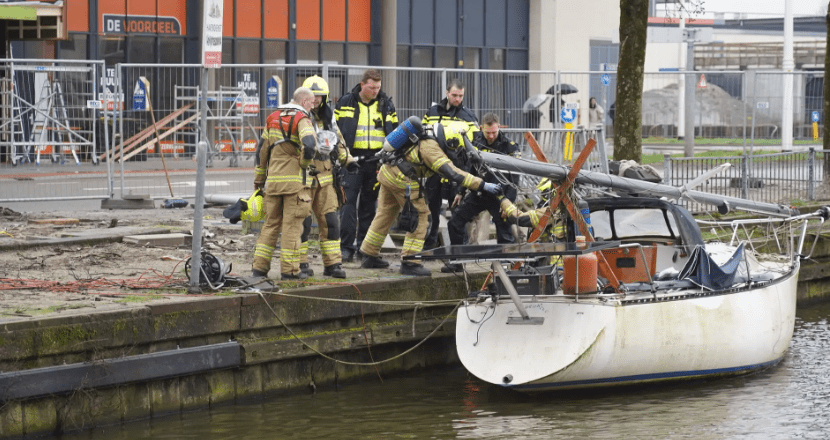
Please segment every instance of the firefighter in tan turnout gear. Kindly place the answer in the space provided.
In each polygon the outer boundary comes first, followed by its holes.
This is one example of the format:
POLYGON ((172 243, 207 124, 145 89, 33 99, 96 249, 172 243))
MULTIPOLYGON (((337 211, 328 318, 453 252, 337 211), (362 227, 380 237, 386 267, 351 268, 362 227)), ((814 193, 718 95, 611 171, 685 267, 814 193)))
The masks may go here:
MULTIPOLYGON (((465 136, 467 126, 462 122, 454 122, 447 125, 435 124, 422 133, 420 121, 415 117, 410 117, 387 137, 381 157, 382 165, 378 174, 380 189, 378 200, 378 209, 360 250, 364 254, 362 268, 379 268, 388 267, 388 263, 378 257, 380 249, 391 226, 399 213, 412 214, 414 219, 404 222, 404 214, 398 226, 407 231, 401 256, 407 256, 420 252, 423 247, 429 212, 421 192, 421 182, 436 173, 471 190, 479 190, 496 195, 501 193, 500 185, 486 182, 462 170, 467 160, 480 160, 477 153, 465 136), (417 211, 416 218, 412 211, 417 211)), ((420 264, 403 260, 400 271, 404 275, 429 276, 430 272, 420 264)))
POLYGON ((265 222, 254 250, 253 272, 254 277, 266 277, 270 269, 272 256, 281 232, 280 261, 282 279, 303 279, 307 277, 300 272, 300 247, 303 219, 310 215, 312 199, 309 188, 311 178, 308 167, 312 164, 317 145, 315 133, 309 113, 314 104, 314 95, 310 89, 301 86, 295 91, 291 102, 280 107, 268 117, 257 156, 254 181, 255 187, 264 189, 265 222))
MULTIPOLYGON (((316 75, 305 79, 303 85, 314 93, 314 104, 311 115, 317 138, 317 151, 313 160, 314 168, 310 191, 312 198, 312 210, 318 223, 320 249, 323 257, 324 269, 323 275, 338 278, 346 278, 346 274, 341 265, 340 235, 338 210, 339 205, 336 191, 341 189, 334 186, 335 174, 333 174, 334 160, 351 172, 356 172, 358 168, 356 161, 348 152, 342 135, 335 121, 334 113, 328 103, 329 87, 322 77, 316 75)), ((308 266, 308 237, 311 225, 311 217, 307 217, 303 223, 302 242, 300 246, 300 270, 308 277, 313 276, 313 272, 308 266)))

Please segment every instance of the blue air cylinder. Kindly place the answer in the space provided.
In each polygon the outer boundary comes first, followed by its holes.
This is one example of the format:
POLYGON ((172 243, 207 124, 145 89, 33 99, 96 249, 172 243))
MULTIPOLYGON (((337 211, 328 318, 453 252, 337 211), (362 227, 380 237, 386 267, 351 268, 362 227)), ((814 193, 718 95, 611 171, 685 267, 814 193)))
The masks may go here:
MULTIPOLYGON (((589 231, 592 237, 594 235, 594 231, 591 225, 589 205, 586 201, 579 199, 578 204, 579 210, 585 221, 588 227, 589 231)), ((580 233, 576 235, 581 235, 580 233)))
POLYGON ((393 132, 386 136, 384 143, 383 150, 387 152, 393 152, 398 149, 408 147, 418 142, 418 138, 422 128, 421 120, 415 116, 411 116, 402 122, 393 132))

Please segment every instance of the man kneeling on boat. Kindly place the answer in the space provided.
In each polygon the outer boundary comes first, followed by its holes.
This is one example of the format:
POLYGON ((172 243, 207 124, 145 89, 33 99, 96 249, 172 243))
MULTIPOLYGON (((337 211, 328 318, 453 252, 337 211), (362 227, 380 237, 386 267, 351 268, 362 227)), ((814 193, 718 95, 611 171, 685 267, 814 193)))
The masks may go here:
MULTIPOLYGON (((539 224, 540 220, 544 215, 548 208, 546 207, 538 208, 525 212, 520 211, 518 207, 506 198, 502 198, 500 205, 501 214, 508 222, 513 223, 521 227, 536 228, 539 224)), ((554 218, 549 222, 540 238, 547 238, 551 236, 551 227, 552 229, 552 236, 558 239, 564 238, 565 234, 565 230, 564 221, 560 218, 554 218)))

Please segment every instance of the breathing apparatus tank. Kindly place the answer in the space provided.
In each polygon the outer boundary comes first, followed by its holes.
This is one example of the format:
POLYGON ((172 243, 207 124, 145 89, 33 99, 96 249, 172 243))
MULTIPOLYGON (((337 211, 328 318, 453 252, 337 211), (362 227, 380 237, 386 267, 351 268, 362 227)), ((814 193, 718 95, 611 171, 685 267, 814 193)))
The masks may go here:
POLYGON ((403 148, 405 149, 417 143, 422 129, 421 121, 415 116, 410 116, 399 125, 393 132, 386 136, 383 146, 383 150, 390 153, 403 148))

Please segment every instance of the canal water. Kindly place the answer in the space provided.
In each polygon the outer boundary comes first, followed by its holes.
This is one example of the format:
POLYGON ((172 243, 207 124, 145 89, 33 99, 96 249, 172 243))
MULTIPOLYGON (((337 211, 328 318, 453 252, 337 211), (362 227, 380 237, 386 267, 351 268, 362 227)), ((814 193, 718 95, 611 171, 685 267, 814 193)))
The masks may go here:
POLYGON ((261 401, 222 406, 209 410, 101 428, 86 432, 64 435, 61 439, 197 439, 202 440, 225 439, 583 439, 824 439, 830 437, 830 308, 830 303, 799 310, 794 338, 786 358, 775 367, 750 376, 677 385, 594 392, 578 392, 527 396, 507 391, 481 382, 469 376, 462 367, 428 371, 414 376, 368 380, 329 391, 276 397, 261 401))

